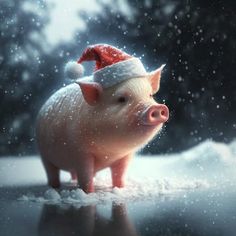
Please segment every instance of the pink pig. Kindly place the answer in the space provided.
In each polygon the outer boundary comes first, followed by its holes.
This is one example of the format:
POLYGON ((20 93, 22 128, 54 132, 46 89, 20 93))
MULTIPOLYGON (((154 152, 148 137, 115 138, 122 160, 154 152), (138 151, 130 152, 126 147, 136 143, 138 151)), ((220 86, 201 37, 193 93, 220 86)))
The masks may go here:
POLYGON ((168 121, 169 113, 167 106, 158 103, 153 99, 153 95, 159 90, 161 73, 163 66, 151 73, 147 73, 139 59, 132 57, 118 49, 108 45, 95 45, 89 47, 83 54, 75 68, 73 64, 68 65, 67 72, 72 77, 76 77, 81 62, 88 60, 96 60, 96 70, 92 76, 78 79, 74 83, 62 88, 51 96, 41 109, 38 116, 36 132, 39 148, 42 159, 47 175, 49 185, 56 188, 60 186, 59 175, 59 169, 69 171, 73 179, 77 179, 79 186, 86 192, 94 192, 94 187, 93 178, 97 172, 105 168, 110 167, 113 187, 123 187, 125 174, 129 163, 134 153, 142 146, 149 142, 161 128, 164 122, 168 121))

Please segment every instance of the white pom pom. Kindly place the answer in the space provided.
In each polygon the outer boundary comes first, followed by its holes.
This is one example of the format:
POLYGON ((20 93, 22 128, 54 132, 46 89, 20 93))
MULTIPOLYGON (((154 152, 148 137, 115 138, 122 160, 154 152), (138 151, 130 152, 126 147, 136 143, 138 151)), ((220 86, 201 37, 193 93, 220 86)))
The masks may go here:
POLYGON ((70 61, 72 62, 68 62, 65 67, 65 73, 67 77, 74 80, 82 77, 84 73, 84 69, 82 65, 74 61, 70 61))

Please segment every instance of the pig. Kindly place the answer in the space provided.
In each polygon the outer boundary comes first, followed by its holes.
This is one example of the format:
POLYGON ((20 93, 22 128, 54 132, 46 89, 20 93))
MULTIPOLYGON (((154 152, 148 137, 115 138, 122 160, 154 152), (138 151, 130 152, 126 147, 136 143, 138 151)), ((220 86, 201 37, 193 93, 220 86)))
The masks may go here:
POLYGON ((169 119, 169 111, 166 105, 157 103, 152 96, 159 91, 161 74, 163 66, 143 77, 133 78, 126 80, 107 88, 103 88, 99 83, 80 79, 60 89, 51 96, 42 107, 38 115, 36 129, 36 136, 42 161, 45 168, 49 185, 54 188, 60 188, 59 169, 71 172, 72 179, 77 181, 79 187, 88 193, 94 191, 94 184, 93 180, 96 173, 101 170, 108 167, 111 169, 112 186, 120 188, 125 187, 125 176, 129 162, 130 162, 135 152, 146 144, 153 138, 163 125, 169 119))

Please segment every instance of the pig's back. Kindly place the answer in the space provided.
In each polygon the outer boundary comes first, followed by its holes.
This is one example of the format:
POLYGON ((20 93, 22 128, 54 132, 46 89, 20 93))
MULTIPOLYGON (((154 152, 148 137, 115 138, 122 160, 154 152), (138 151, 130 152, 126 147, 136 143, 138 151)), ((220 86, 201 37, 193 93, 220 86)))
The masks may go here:
POLYGON ((37 120, 36 132, 37 140, 40 146, 45 144, 50 145, 50 144, 55 145, 55 142, 62 142, 57 145, 63 144, 67 142, 69 133, 70 133, 68 129, 71 127, 71 123, 77 122, 80 118, 80 115, 84 102, 82 94, 79 85, 74 83, 62 88, 56 92, 48 99, 39 112, 37 120))
POLYGON ((60 89, 51 96, 45 103, 40 110, 38 115, 38 119, 42 118, 42 117, 46 118, 46 117, 50 118, 54 118, 56 122, 56 120, 66 117, 69 113, 73 113, 76 109, 80 108, 83 102, 83 99, 81 91, 79 85, 75 83, 74 83, 60 89), (60 116, 57 115, 60 114, 60 116))

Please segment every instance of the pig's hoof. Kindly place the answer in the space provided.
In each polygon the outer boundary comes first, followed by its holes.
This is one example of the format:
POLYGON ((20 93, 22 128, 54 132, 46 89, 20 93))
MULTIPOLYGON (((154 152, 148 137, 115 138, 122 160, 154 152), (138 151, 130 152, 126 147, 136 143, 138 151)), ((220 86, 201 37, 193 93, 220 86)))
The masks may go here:
POLYGON ((123 183, 116 183, 118 184, 114 184, 113 187, 113 188, 117 187, 118 188, 124 188, 125 186, 125 184, 123 183))
POLYGON ((48 183, 49 186, 56 189, 60 188, 60 183, 58 182, 54 182, 52 183, 48 183))
POLYGON ((117 178, 113 178, 112 182, 113 188, 118 187, 116 188, 121 188, 125 187, 125 181, 123 179, 117 178))
POLYGON ((95 191, 94 186, 89 186, 83 187, 79 185, 77 186, 82 189, 85 193, 90 194, 88 193, 93 193, 95 191))

